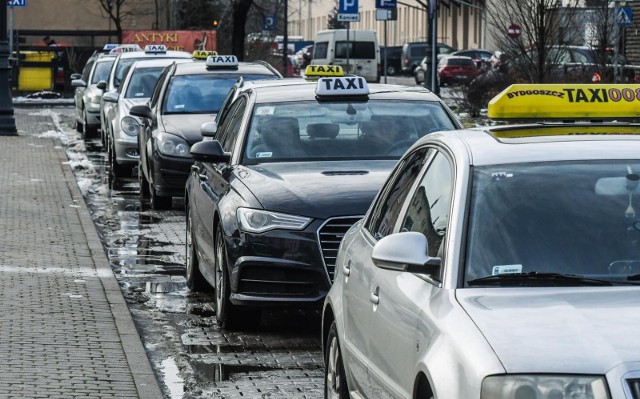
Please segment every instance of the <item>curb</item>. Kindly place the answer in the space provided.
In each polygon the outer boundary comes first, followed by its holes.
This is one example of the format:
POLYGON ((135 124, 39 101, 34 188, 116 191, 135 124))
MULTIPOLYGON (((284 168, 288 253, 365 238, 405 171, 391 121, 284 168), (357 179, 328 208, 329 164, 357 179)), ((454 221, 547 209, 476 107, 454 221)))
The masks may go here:
MULTIPOLYGON (((68 165, 61 165, 64 173, 66 183, 72 197, 79 206, 77 210, 80 221, 87 240, 87 244, 90 251, 91 257, 105 292, 106 298, 110 305, 126 358, 140 399, 156 399, 164 397, 151 365, 119 285, 113 273, 97 231, 71 169, 68 165)), ((61 141, 55 138, 56 145, 62 149, 57 153, 61 163, 69 161, 61 141)))

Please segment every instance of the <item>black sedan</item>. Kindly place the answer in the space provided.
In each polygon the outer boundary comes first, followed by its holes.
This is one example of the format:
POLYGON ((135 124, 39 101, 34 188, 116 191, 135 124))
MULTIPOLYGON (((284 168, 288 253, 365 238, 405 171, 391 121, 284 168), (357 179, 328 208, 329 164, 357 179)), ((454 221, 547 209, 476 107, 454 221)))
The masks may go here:
POLYGON ((204 62, 195 61, 191 63, 174 64, 163 72, 148 104, 131 107, 130 114, 143 118, 143 123, 138 138, 138 148, 140 156, 138 164, 138 177, 140 185, 140 200, 141 208, 166 209, 172 206, 172 197, 182 197, 186 181, 193 161, 189 155, 189 149, 193 144, 202 140, 201 126, 204 122, 213 121, 231 87, 241 78, 249 80, 278 79, 282 76, 272 67, 265 63, 239 63, 235 56, 211 56, 204 62))
POLYGON ((216 316, 220 327, 231 328, 259 322, 259 308, 266 306, 320 306, 332 282, 336 254, 343 235, 364 213, 401 155, 420 137, 434 131, 455 129, 461 126, 438 97, 423 89, 386 85, 368 85, 361 77, 321 78, 317 83, 284 82, 280 84, 256 82, 243 86, 236 100, 223 110, 217 125, 202 130, 213 138, 191 146, 191 154, 195 161, 187 183, 185 198, 187 225, 187 285, 194 291, 215 288, 216 316))

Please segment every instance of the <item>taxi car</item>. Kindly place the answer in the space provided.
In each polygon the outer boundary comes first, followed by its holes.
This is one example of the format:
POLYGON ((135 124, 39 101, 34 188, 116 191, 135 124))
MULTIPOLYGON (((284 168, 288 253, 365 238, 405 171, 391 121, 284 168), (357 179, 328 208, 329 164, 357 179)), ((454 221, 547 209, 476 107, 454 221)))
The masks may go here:
POLYGON ((105 93, 103 97, 104 103, 113 103, 113 116, 110 123, 106 126, 107 160, 109 167, 108 182, 110 188, 116 188, 120 183, 123 177, 131 176, 133 167, 137 167, 139 157, 138 144, 138 133, 140 126, 140 120, 136 117, 129 114, 130 108, 136 104, 147 103, 164 68, 174 63, 192 62, 188 59, 181 59, 157 58, 140 61, 136 61, 128 67, 118 91, 105 93))
POLYGON ((548 122, 503 125, 430 134, 416 142, 403 156, 362 219, 345 234, 337 255, 335 279, 323 307, 322 337, 325 360, 325 397, 446 398, 485 399, 631 399, 640 397, 640 346, 638 342, 640 285, 640 116, 637 111, 640 100, 638 85, 512 85, 490 102, 488 116, 499 119, 552 119, 548 122))
MULTIPOLYGON (((156 58, 183 59, 192 59, 192 54, 182 51, 169 51, 165 45, 146 45, 143 52, 138 45, 122 45, 111 50, 109 54, 116 54, 117 56, 111 69, 107 81, 98 85, 105 93, 110 92, 117 92, 126 72, 127 68, 137 61, 156 58)), ((108 150, 107 133, 109 124, 111 123, 115 113, 115 104, 101 100, 100 107, 101 131, 101 137, 104 148, 108 150)))
POLYGON ((215 129, 204 129, 203 133, 209 135, 215 130, 212 140, 204 140, 191 146, 191 155, 195 161, 187 181, 185 197, 186 217, 186 276, 188 288, 195 291, 214 287, 217 323, 223 328, 232 329, 260 322, 260 308, 266 306, 320 307, 333 279, 335 254, 342 236, 365 212, 370 202, 404 150, 420 137, 433 131, 460 128, 460 124, 442 101, 426 89, 402 86, 367 84, 363 76, 322 77, 316 82, 255 82, 246 85, 222 116, 215 129))
POLYGON ((240 63, 235 56, 220 55, 212 55, 204 62, 197 62, 173 65, 160 77, 157 88, 148 104, 132 107, 130 114, 144 119, 137 143, 137 151, 140 155, 138 165, 138 177, 140 185, 140 205, 143 210, 147 205, 154 209, 166 209, 172 206, 172 197, 183 197, 186 181, 193 161, 189 155, 190 146, 203 139, 200 130, 203 123, 214 119, 230 88, 240 79, 277 79, 282 77, 272 66, 258 62, 240 63))
POLYGON ((72 80, 71 85, 75 87, 74 98, 76 125, 76 129, 78 133, 84 133, 84 139, 97 137, 98 129, 100 125, 99 112, 101 98, 103 94, 103 90, 98 87, 99 82, 106 81, 107 78, 116 56, 101 53, 97 53, 88 60, 84 67, 80 78, 72 80))

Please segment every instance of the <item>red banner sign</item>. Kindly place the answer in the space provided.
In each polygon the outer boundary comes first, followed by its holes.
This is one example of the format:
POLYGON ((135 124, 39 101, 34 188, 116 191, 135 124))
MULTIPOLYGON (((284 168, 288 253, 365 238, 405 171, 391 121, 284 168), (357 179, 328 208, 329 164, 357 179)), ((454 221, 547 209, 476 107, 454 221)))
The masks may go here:
POLYGON ((156 31, 123 31, 122 39, 122 43, 127 44, 139 44, 143 49, 145 45, 152 44, 161 44, 166 45, 168 50, 177 50, 191 52, 198 50, 216 50, 216 32, 207 30, 197 31, 156 31))

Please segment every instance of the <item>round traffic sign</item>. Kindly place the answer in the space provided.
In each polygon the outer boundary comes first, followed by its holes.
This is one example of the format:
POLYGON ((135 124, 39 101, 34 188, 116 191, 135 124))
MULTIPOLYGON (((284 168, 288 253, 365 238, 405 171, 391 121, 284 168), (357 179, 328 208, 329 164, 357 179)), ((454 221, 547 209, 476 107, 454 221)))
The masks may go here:
POLYGON ((519 37, 521 33, 521 29, 520 25, 516 24, 512 24, 508 26, 507 31, 508 35, 512 38, 515 39, 519 37))

